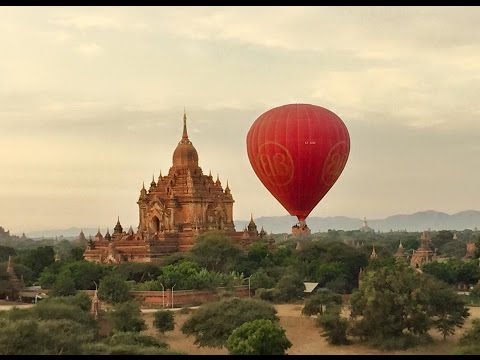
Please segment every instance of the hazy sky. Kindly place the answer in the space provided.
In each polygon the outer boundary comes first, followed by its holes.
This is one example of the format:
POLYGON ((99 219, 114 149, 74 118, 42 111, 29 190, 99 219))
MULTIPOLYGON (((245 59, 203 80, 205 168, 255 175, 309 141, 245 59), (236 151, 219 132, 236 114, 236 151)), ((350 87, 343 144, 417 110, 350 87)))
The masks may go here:
POLYGON ((219 174, 224 186, 227 178, 235 200, 234 219, 246 219, 250 216, 284 215, 288 213, 259 182, 248 161, 244 139, 253 121, 267 109, 289 103, 312 103, 333 110, 347 124, 351 139, 351 153, 342 176, 310 215, 319 216, 340 215, 373 218, 430 209, 452 213, 463 210, 480 208, 480 32, 478 7, 182 7, 0 7, 0 224, 16 233, 53 228, 114 226, 118 214, 124 226, 138 226, 138 197, 142 182, 150 183, 152 174, 167 173, 172 161, 172 154, 181 136, 183 108, 187 109, 190 139, 196 147, 204 173, 219 174))

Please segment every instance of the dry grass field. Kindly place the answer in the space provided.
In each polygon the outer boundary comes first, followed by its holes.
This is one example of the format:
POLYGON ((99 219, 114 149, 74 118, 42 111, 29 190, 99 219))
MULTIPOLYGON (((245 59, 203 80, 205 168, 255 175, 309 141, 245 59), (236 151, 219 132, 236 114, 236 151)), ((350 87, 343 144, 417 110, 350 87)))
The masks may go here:
MULTIPOLYGON (((305 355, 324 354, 355 355, 378 354, 386 354, 385 352, 361 345, 355 344, 343 346, 335 346, 329 345, 321 335, 312 318, 301 315, 302 304, 285 304, 283 305, 276 305, 281 326, 286 330, 286 335, 293 345, 288 351, 288 354, 301 354, 305 355)), ((189 354, 207 355, 224 354, 228 354, 227 349, 200 348, 195 345, 193 337, 187 337, 181 333, 180 327, 190 315, 176 312, 175 317, 176 324, 174 331, 161 335, 157 331, 152 328, 153 317, 153 313, 143 314, 149 328, 147 332, 152 335, 158 336, 170 345, 171 350, 177 351, 189 354)), ((472 319, 476 318, 480 318, 480 308, 473 306, 470 310, 470 316, 467 320, 466 324, 462 329, 458 329, 455 335, 444 341, 441 335, 434 331, 431 332, 435 342, 426 346, 418 347, 414 349, 403 351, 387 352, 390 354, 451 354, 458 339, 464 331, 470 327, 472 319)))

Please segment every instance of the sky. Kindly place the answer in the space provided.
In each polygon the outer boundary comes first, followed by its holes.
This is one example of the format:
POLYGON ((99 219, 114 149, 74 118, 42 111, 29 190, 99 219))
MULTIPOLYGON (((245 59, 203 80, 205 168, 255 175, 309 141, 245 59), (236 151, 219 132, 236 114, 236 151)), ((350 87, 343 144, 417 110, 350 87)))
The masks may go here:
POLYGON ((143 181, 149 184, 153 175, 166 174, 171 165, 173 152, 181 137, 183 112, 186 107, 190 139, 199 153, 199 164, 205 173, 219 174, 223 186, 228 180, 234 199, 234 220, 288 214, 257 178, 247 158, 245 137, 255 118, 273 107, 291 103, 307 103, 323 106, 336 113, 346 123, 351 139, 350 155, 342 175, 309 216, 347 216, 372 219, 432 209, 449 213, 480 208, 480 105, 477 98, 480 94, 480 7, 0 7, 0 224, 14 233, 73 227, 113 227, 119 215, 123 226, 138 226, 138 196, 143 181))

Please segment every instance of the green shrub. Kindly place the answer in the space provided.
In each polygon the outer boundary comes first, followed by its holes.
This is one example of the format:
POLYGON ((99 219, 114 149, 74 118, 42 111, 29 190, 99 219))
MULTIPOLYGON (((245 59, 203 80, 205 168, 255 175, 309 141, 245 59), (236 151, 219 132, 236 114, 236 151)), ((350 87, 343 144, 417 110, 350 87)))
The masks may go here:
POLYGON ((104 300, 113 304, 121 303, 130 300, 129 292, 130 290, 128 285, 126 281, 122 278, 114 275, 110 275, 103 278, 100 284, 98 291, 98 295, 100 300, 104 300))
POLYGON ((166 349, 169 346, 165 343, 160 341, 154 337, 140 333, 136 332, 117 332, 103 342, 111 346, 126 345, 133 345, 145 347, 154 347, 166 349))
POLYGON ((228 338, 226 342, 226 346, 231 355, 284 355, 286 350, 293 345, 287 338, 285 334, 285 330, 281 328, 279 324, 270 320, 263 319, 259 319, 243 323, 241 326, 236 328, 228 338))
POLYGON ((265 302, 254 299, 248 299, 231 298, 207 304, 198 309, 183 325, 181 329, 184 334, 195 336, 195 344, 200 346, 217 347, 223 347, 226 341, 234 329, 246 322, 258 319, 266 319, 274 321, 278 321, 275 308, 271 305, 265 302))
POLYGON ((154 321, 153 323, 154 327, 162 333, 174 330, 174 325, 175 325, 173 312, 168 310, 161 310, 154 313, 154 321))
POLYGON ((142 331, 146 329, 145 320, 141 316, 141 311, 138 305, 135 301, 130 301, 115 305, 113 309, 106 315, 111 322, 115 331, 124 332, 138 332, 142 331))
POLYGON ((268 289, 260 288, 255 291, 255 298, 260 299, 264 301, 275 302, 275 301, 278 296, 279 291, 277 289, 273 288, 274 289, 268 289))
POLYGON ((347 328, 348 324, 347 320, 340 317, 339 309, 331 309, 322 315, 317 318, 317 325, 321 327, 323 331, 321 335, 326 338, 329 343, 333 345, 344 345, 349 343, 347 336, 347 328))

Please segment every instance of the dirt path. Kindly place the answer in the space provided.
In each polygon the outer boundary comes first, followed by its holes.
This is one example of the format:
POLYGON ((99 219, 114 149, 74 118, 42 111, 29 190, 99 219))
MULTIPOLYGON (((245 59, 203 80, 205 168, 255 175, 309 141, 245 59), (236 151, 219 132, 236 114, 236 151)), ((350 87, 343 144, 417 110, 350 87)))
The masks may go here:
MULTIPOLYGON (((333 354, 344 355, 353 355, 386 354, 385 352, 357 344, 342 346, 333 346, 328 344, 325 339, 321 336, 313 318, 301 315, 302 304, 283 304, 281 305, 275 305, 280 319, 280 324, 286 331, 287 338, 293 343, 292 347, 288 350, 288 354, 297 355, 333 354)), ((226 349, 199 348, 194 343, 193 337, 187 337, 181 333, 180 329, 182 325, 190 315, 176 312, 175 317, 176 324, 174 331, 165 334, 159 337, 170 345, 171 350, 177 351, 189 354, 208 355, 212 355, 229 354, 226 349)), ((458 339, 465 330, 469 329, 474 318, 480 318, 480 307, 470 308, 470 316, 462 329, 457 329, 456 334, 445 341, 442 340, 442 336, 437 331, 432 331, 432 335, 436 341, 432 344, 415 348, 411 350, 390 352, 388 354, 451 354, 458 339)), ((149 313, 143 315, 146 320, 149 327, 148 333, 155 336, 159 336, 157 331, 153 329, 152 325, 153 319, 153 314, 149 313)))

